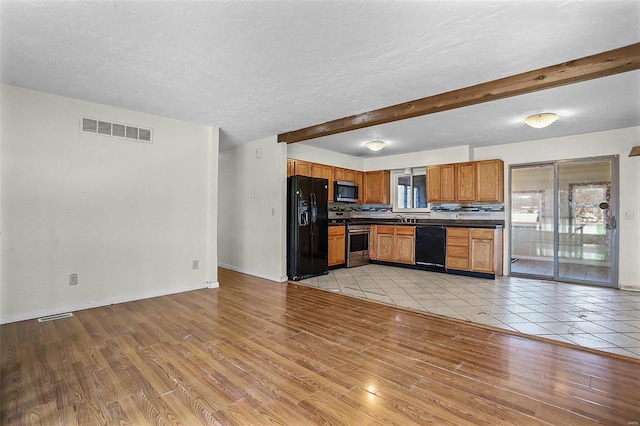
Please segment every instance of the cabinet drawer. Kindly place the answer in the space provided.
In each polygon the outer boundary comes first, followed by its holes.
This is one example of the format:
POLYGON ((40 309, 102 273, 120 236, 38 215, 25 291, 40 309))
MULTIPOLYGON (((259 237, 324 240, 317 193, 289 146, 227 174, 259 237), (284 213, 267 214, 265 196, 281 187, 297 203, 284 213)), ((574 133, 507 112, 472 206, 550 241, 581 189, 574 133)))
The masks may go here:
POLYGON ((414 235, 415 233, 415 227, 411 226, 397 226, 395 227, 396 231, 396 235, 414 235))
POLYGON ((395 226, 389 226, 381 225, 377 225, 377 233, 380 234, 394 234, 394 232, 395 226))
POLYGON ((468 237, 463 238, 457 237, 448 237, 446 241, 447 246, 459 246, 468 247, 469 245, 469 241, 468 237))
POLYGON ((469 236, 469 228, 446 228, 447 233, 447 237, 459 237, 468 238, 469 236))
POLYGON ((447 257, 446 264, 447 268, 456 269, 460 269, 465 270, 469 268, 469 263, 468 258, 451 258, 447 257))
POLYGON ((328 229, 328 235, 331 236, 344 236, 345 234, 345 227, 343 226, 329 226, 328 229))
POLYGON ((492 240, 494 237, 494 230, 492 229, 471 229, 471 237, 474 239, 488 239, 492 240))
POLYGON ((467 247, 457 246, 453 246, 447 245, 446 251, 447 257, 456 257, 461 258, 459 257, 468 258, 469 256, 469 248, 467 247))

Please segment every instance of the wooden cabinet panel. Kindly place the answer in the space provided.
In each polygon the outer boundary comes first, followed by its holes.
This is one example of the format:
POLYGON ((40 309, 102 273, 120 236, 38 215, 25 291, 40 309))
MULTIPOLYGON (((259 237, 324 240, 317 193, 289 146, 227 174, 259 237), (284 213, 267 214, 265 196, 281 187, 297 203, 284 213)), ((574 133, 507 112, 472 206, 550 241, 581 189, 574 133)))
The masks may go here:
POLYGON ((415 264, 415 239, 413 234, 396 234, 395 239, 395 262, 411 264, 415 264))
POLYGON ((385 225, 378 225, 376 226, 377 230, 377 233, 380 234, 389 234, 393 235, 395 231, 395 226, 385 225))
POLYGON ((470 231, 472 240, 473 239, 489 239, 493 240, 495 231, 494 229, 489 229, 471 228, 470 231))
POLYGON ((469 228, 447 228, 446 231, 447 238, 452 237, 456 237, 467 238, 468 240, 469 234, 469 228))
POLYGON ((328 265, 333 266, 343 264, 346 262, 346 252, 345 248, 346 244, 345 233, 345 226, 330 226, 328 230, 328 265))
POLYGON ((492 273, 494 272, 493 263, 493 239, 472 239, 471 244, 471 254, 472 252, 470 269, 474 271, 492 273))
POLYGON ((377 243, 376 247, 377 259, 383 261, 387 261, 392 262, 394 259, 394 238, 393 234, 385 234, 377 233, 377 243))
POLYGON ((375 244, 373 248, 370 245, 370 259, 398 263, 415 264, 415 226, 409 226, 377 225, 372 227, 371 235, 375 238, 375 244))
POLYGON ((321 164, 313 163, 312 166, 312 176, 314 177, 323 178, 328 180, 328 201, 333 202, 333 190, 334 192, 333 183, 334 179, 333 178, 333 167, 331 166, 321 164))
POLYGON ((446 268, 460 270, 468 270, 470 262, 469 257, 469 236, 470 238, 469 228, 446 228, 446 261, 445 259, 446 268))
POLYGON ((295 175, 295 160, 291 159, 287 159, 287 177, 289 177, 295 175))
POLYGON ((356 170, 346 169, 345 170, 344 180, 350 182, 355 182, 355 178, 356 170))
POLYGON ((482 161, 427 166, 427 202, 504 202, 504 161, 495 159, 482 161))
POLYGON ((493 274, 498 275, 502 275, 502 230, 498 229, 466 228, 447 228, 446 251, 446 268, 453 269, 493 274))
POLYGON ((334 180, 339 181, 345 181, 346 179, 345 177, 346 171, 345 169, 339 168, 335 167, 337 168, 334 168, 334 180))
POLYGON ((297 175, 308 176, 312 176, 312 163, 306 161, 298 160, 294 160, 295 164, 293 173, 297 175))
POLYGON ((426 170, 427 186, 427 198, 428 202, 436 202, 441 200, 441 170, 439 166, 427 166, 426 170))
POLYGON ((504 162, 498 159, 494 160, 477 161, 477 201, 482 202, 504 202, 504 162))
POLYGON ((476 201, 476 162, 469 162, 467 163, 458 163, 456 166, 456 190, 457 188, 456 197, 457 201, 464 202, 471 202, 476 201))
POLYGON ((456 200, 455 168, 454 164, 441 165, 441 201, 448 202, 452 202, 456 200))
POLYGON ((442 165, 427 166, 427 198, 428 202, 454 202, 456 198, 455 173, 455 164, 446 164, 442 165))
POLYGON ((363 202, 364 204, 364 173, 359 171, 354 171, 354 181, 358 187, 358 203, 362 204, 363 202))
POLYGON ((390 189, 390 172, 387 170, 380 170, 382 171, 366 172, 364 175, 364 204, 390 204, 390 199, 389 193, 390 189))

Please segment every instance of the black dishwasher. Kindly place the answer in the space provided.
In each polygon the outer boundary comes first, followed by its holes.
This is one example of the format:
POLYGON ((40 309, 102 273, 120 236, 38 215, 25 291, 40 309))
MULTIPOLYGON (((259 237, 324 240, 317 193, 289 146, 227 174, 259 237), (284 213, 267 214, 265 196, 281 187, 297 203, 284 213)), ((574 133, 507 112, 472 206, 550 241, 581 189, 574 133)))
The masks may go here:
POLYGON ((433 271, 445 271, 446 243, 446 231, 444 227, 438 226, 416 226, 415 255, 416 265, 421 269, 433 271))

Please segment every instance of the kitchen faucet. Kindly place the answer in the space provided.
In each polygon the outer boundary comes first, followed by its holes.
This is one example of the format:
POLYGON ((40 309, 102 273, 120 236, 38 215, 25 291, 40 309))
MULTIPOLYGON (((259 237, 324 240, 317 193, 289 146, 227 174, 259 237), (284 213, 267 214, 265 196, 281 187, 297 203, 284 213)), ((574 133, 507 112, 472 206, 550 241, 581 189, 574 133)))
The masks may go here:
POLYGON ((400 221, 403 223, 407 222, 406 221, 405 217, 399 214, 398 214, 394 217, 396 218, 400 218, 400 221))

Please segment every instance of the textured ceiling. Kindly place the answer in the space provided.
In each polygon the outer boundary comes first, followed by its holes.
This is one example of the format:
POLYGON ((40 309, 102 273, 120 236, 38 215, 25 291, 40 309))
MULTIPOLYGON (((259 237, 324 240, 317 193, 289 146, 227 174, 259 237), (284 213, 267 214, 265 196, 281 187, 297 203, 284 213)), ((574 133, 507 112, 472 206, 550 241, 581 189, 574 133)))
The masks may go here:
MULTIPOLYGON (((551 65, 640 42, 640 1, 548 1, 348 1, 84 2, 30 2, 0 1, 1 77, 2 83, 222 128, 222 148, 339 118, 551 65)), ((361 148, 362 141, 378 136, 392 142, 378 156, 457 145, 479 146, 640 125, 639 73, 626 74, 319 139, 305 143, 356 155, 370 155, 361 148), (545 131, 534 131, 518 124, 525 115, 545 110, 558 111, 563 118, 545 131)))

